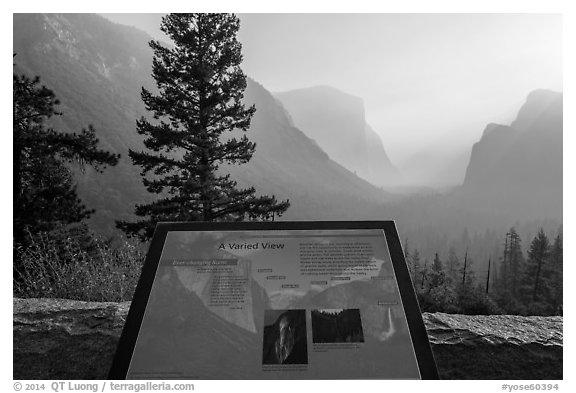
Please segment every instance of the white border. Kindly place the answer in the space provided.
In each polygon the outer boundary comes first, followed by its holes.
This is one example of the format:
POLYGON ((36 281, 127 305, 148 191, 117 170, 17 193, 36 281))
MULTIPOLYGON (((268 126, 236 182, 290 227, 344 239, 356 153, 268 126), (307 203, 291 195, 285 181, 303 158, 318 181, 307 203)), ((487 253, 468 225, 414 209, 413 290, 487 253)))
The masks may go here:
MULTIPOLYGON (((8 68, 12 68, 12 49, 7 37, 12 37, 12 13, 17 12, 181 12, 188 11, 193 6, 196 11, 271 12, 382 12, 439 13, 443 12, 484 13, 562 13, 564 17, 564 97, 567 108, 576 108, 573 91, 576 63, 574 59, 576 30, 576 21, 573 0, 489 0, 470 2, 451 0, 411 0, 388 2, 376 2, 371 0, 333 1, 292 0, 288 2, 218 0, 175 1, 148 3, 121 2, 109 0, 102 0, 95 4, 68 0, 53 2, 28 0, 16 3, 12 2, 6 6, 7 10, 1 14, 2 52, 5 60, 0 64, 4 69, 2 81, 2 118, 4 132, 8 133, 10 144, 5 143, 0 166, 5 184, 12 184, 11 135, 9 93, 8 68)), ((497 381, 448 381, 432 383, 399 381, 387 381, 383 384, 366 381, 293 381, 276 384, 261 382, 240 384, 236 382, 212 381, 206 384, 198 383, 198 388, 209 386, 216 389, 259 391, 291 392, 295 389, 342 391, 348 392, 363 389, 397 389, 422 388, 445 392, 476 391, 480 392, 501 391, 501 383, 497 381)), ((0 288, 2 324, 0 332, 4 338, 2 356, 2 381, 6 382, 7 391, 12 391, 12 360, 11 319, 12 311, 10 286, 7 281, 12 277, 12 225, 10 217, 3 222, 0 243, 3 260, 0 273, 6 282, 0 288)), ((559 381, 561 391, 569 391, 568 386, 576 387, 574 373, 569 372, 574 358, 574 306, 565 301, 564 334, 564 381, 559 381)), ((574 188, 570 170, 574 167, 574 115, 569 111, 564 111, 564 201, 574 201, 574 188)), ((571 241, 574 237, 571 220, 574 216, 574 209, 571 204, 564 203, 564 220, 565 256, 564 274, 566 285, 575 276, 574 253, 571 241)), ((11 193, 5 193, 2 200, 4 211, 11 210, 11 193)), ((565 285, 565 299, 571 299, 574 286, 565 285)))

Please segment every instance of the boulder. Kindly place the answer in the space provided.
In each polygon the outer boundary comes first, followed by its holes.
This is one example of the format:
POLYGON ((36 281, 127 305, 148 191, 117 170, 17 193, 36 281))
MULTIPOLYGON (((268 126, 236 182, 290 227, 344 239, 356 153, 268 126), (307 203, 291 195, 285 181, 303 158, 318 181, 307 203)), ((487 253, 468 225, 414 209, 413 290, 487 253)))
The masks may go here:
POLYGON ((13 379, 106 379, 131 302, 119 303, 88 302, 60 299, 13 299, 13 379))
MULTIPOLYGON (((563 343, 563 317, 526 317, 505 315, 475 316, 424 312, 423 316, 441 379, 562 379, 563 343)), ((29 379, 106 379, 129 308, 131 303, 88 302, 60 299, 22 299, 14 298, 13 306, 13 378, 18 380, 29 379)))
POLYGON ((441 379, 521 379, 526 380, 549 379, 562 379, 563 359, 563 318, 558 316, 551 317, 531 316, 527 317, 511 315, 461 315, 438 313, 424 313, 423 317, 441 379))

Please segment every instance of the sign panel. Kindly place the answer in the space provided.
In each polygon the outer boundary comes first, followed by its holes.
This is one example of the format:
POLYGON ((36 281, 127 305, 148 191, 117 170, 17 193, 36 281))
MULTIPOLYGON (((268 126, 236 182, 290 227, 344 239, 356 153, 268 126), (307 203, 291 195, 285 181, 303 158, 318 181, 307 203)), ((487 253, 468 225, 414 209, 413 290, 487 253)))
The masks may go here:
POLYGON ((405 379, 436 378, 437 373, 394 225, 390 222, 345 223, 341 222, 217 223, 160 224, 157 228, 121 340, 110 377, 133 379, 405 379))

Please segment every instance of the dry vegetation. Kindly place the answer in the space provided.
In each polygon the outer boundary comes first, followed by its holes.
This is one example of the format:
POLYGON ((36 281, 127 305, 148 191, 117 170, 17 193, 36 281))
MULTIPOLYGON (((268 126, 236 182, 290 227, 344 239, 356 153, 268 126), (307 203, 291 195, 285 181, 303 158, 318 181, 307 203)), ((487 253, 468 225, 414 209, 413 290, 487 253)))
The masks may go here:
POLYGON ((88 301, 124 301, 131 300, 139 278, 145 255, 145 250, 140 243, 124 239, 113 242, 96 235, 86 236, 74 236, 70 234, 64 237, 43 234, 32 237, 29 247, 24 250, 17 250, 21 259, 21 268, 16 272, 21 278, 14 281, 14 297, 44 297, 74 299, 88 301))

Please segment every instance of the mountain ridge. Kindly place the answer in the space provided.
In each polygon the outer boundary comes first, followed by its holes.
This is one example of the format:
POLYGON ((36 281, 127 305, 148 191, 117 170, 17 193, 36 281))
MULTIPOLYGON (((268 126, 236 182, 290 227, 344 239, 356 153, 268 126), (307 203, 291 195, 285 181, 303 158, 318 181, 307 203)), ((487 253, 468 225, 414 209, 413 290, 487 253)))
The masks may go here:
MULTIPOLYGON (((138 29, 111 22, 101 16, 89 14, 14 14, 14 32, 15 72, 40 76, 43 83, 53 90, 61 103, 60 108, 64 115, 52 120, 51 126, 65 132, 76 132, 90 124, 94 125, 101 147, 122 154, 121 162, 101 175, 88 169, 84 175, 77 177, 79 193, 88 206, 98 211, 90 221, 96 228, 108 232, 114 229, 113 219, 131 219, 135 204, 149 202, 152 198, 143 187, 139 174, 140 170, 132 165, 128 157, 128 149, 143 150, 142 137, 136 133, 135 120, 148 115, 140 98, 141 87, 156 91, 151 75, 152 51, 148 46, 151 37, 138 29)), ((278 199, 291 199, 292 207, 283 217, 287 219, 326 218, 343 219, 358 215, 369 216, 367 206, 386 198, 387 194, 332 161, 320 147, 292 125, 289 115, 261 85, 249 79, 244 101, 259 103, 247 135, 257 144, 256 154, 248 165, 227 167, 241 186, 255 186, 258 192, 275 194, 278 199), (289 145, 295 147, 291 152, 285 148, 289 145)))
POLYGON ((563 94, 541 89, 530 93, 514 121, 509 126, 493 123, 488 124, 478 142, 474 144, 463 184, 460 191, 462 195, 484 203, 499 203, 514 209, 522 206, 524 211, 536 210, 544 216, 561 218, 562 194, 563 185, 562 172, 563 94))
POLYGON ((333 87, 324 85, 315 86, 274 93, 291 115, 295 125, 321 146, 331 158, 364 179, 380 187, 389 187, 398 183, 400 179, 399 171, 391 162, 387 155, 380 137, 366 121, 364 102, 362 98, 350 94, 333 87))

